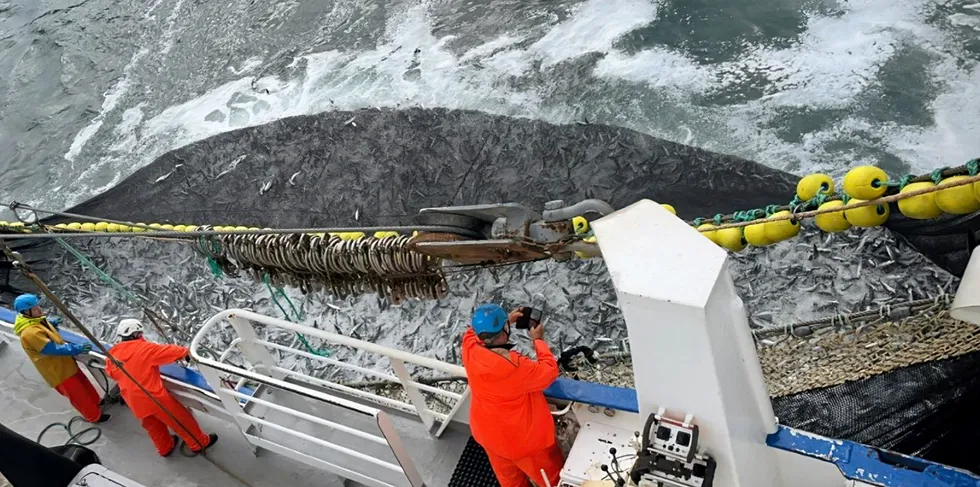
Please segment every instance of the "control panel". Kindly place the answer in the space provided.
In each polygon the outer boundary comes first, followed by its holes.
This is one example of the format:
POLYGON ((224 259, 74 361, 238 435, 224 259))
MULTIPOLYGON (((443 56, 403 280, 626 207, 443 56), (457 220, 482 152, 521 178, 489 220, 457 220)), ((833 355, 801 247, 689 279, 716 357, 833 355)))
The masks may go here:
POLYGON ((689 414, 682 420, 667 418, 665 409, 661 408, 658 413, 648 416, 641 438, 642 444, 630 473, 630 480, 639 487, 711 487, 716 467, 714 460, 698 451, 699 428, 693 421, 693 416, 689 414))

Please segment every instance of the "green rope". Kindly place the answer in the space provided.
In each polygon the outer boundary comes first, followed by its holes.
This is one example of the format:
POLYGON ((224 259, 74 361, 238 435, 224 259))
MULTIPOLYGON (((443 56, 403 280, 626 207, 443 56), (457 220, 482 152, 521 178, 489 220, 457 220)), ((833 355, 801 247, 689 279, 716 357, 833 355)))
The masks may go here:
POLYGON ((713 220, 715 225, 718 226, 722 225, 723 221, 723 215, 719 213, 720 214, 716 214, 713 220))
MULTIPOLYGON (((269 275, 265 273, 263 280, 266 285, 272 299, 274 303, 286 317, 287 321, 298 323, 304 319, 288 296, 284 292, 282 288, 277 286, 273 286, 269 275), (292 317, 285 309, 276 296, 277 293, 286 301, 293 313, 292 317)), ((296 336, 309 353, 324 357, 329 357, 333 352, 327 348, 317 350, 312 347, 303 334, 297 332, 296 336)))
POLYGON ((947 168, 940 168, 931 172, 930 175, 931 180, 937 185, 941 184, 943 177, 942 173, 947 168))
POLYGON ((693 225, 694 227, 698 227, 703 223, 705 219, 703 218, 695 218, 693 221, 693 225))
POLYGON ((898 185, 899 189, 900 190, 904 189, 907 185, 911 183, 911 182, 916 176, 910 174, 903 177, 898 181, 898 185))
POLYGON ((974 177, 980 172, 980 159, 973 159, 965 164, 968 171, 969 176, 974 177))
POLYGON ((767 218, 777 212, 780 207, 779 205, 769 205, 765 207, 765 214, 767 218))
POLYGON ((219 279, 223 277, 223 273, 220 264, 210 255, 219 255, 222 251, 221 242, 217 239, 210 238, 206 236, 198 236, 198 245, 202 253, 207 256, 206 261, 212 274, 219 279))
POLYGON ((790 209, 791 213, 795 214, 801 211, 804 211, 809 208, 820 195, 819 193, 809 200, 803 201, 805 200, 800 199, 798 195, 794 195, 793 199, 787 205, 790 209))
POLYGON ((216 278, 223 278, 223 273, 220 265, 211 257, 207 257, 206 261, 211 272, 216 278))
POLYGON ((103 271, 97 266, 90 259, 77 249, 72 246, 59 237, 53 239, 58 243, 76 258, 84 269, 90 270, 98 276, 100 280, 114 289, 130 302, 140 303, 143 299, 118 281, 113 278, 103 271))

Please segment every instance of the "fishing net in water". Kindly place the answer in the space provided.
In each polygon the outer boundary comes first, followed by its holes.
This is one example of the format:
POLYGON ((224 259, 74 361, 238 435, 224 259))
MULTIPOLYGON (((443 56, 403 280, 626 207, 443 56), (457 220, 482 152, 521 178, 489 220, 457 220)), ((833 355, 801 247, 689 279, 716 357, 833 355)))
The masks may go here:
POLYGON ((760 343, 759 354, 776 415, 782 424, 832 438, 850 440, 974 471, 980 473, 980 459, 973 452, 973 433, 980 428, 980 376, 980 327, 951 319, 945 309, 931 309, 900 321, 861 325, 848 331, 825 328, 803 338, 790 335, 760 343))
MULTIPOLYGON (((901 320, 890 320, 884 317, 874 320, 838 320, 831 326, 806 326, 802 337, 787 333, 757 340, 758 352, 776 416, 781 424, 832 438, 850 440, 980 473, 980 459, 972 449, 975 432, 980 428, 980 347, 980 327, 949 318, 945 304, 938 302, 901 320), (839 326, 846 321, 853 326, 839 326)), ((617 354, 618 360, 602 359, 595 367, 582 360, 574 362, 577 378, 626 387, 634 386, 628 355, 617 354)))
POLYGON ((902 367, 883 374, 830 387, 802 392, 773 399, 773 406, 780 423, 827 437, 850 440, 914 456, 980 473, 980 460, 974 448, 976 431, 980 429, 980 376, 977 371, 980 366, 980 352, 973 352, 952 358, 902 367))

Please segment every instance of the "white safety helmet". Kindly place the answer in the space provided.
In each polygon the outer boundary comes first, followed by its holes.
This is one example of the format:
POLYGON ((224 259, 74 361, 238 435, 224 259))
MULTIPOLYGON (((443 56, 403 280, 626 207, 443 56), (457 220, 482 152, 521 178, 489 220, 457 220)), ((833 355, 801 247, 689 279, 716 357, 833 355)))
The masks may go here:
POLYGON ((128 337, 133 335, 136 333, 143 333, 143 325, 139 320, 133 319, 122 319, 117 328, 117 335, 120 337, 128 337))

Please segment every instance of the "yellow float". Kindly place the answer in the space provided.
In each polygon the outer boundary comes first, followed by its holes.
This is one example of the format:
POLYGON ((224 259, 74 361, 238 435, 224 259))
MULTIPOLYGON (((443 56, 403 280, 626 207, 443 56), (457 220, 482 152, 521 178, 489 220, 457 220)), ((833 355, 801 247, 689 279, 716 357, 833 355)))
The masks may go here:
MULTIPOLYGON (((851 225, 845 217, 844 212, 839 211, 826 213, 815 216, 815 223, 822 231, 830 233, 837 233, 850 229, 851 225)), ((824 203, 820 205, 819 210, 823 210, 842 207, 845 204, 840 200, 832 200, 824 203)))
MULTIPOLYGON (((792 220, 780 220, 778 221, 772 221, 764 223, 764 230, 765 236, 771 243, 779 242, 794 237, 800 233, 800 223, 792 220)), ((783 210, 775 213, 770 217, 779 217, 790 216, 791 212, 787 210, 783 210)))
POLYGON ((760 247, 771 245, 773 242, 766 236, 764 223, 759 223, 744 227, 744 231, 743 234, 746 241, 749 245, 760 247))
POLYGON ((743 227, 733 227, 718 230, 714 232, 716 235, 715 240, 718 245, 726 249, 734 252, 738 252, 744 249, 747 243, 744 238, 743 231, 743 227))
MULTIPOLYGON (((963 215, 972 213, 980 210, 980 200, 978 200, 973 190, 972 185, 966 184, 941 190, 935 192, 935 201, 937 206, 945 213, 957 215, 963 215)), ((969 176, 952 176, 942 180, 941 185, 969 179, 969 176)))
POLYGON ((882 196, 887 190, 888 175, 881 169, 874 166, 859 166, 849 171, 845 176, 843 182, 844 191, 852 197, 861 200, 871 200, 882 196))
POLYGON ((797 189, 797 196, 800 200, 809 201, 819 194, 833 194, 834 190, 834 183, 830 176, 821 173, 807 175, 798 182, 797 189))
MULTIPOLYGON (((844 214, 848 222, 855 226, 867 228, 879 226, 886 222, 890 214, 890 210, 888 204, 878 204, 845 210, 844 214)), ((852 199, 847 205, 864 202, 864 200, 852 199)))
POLYGON ((710 230, 717 227, 714 225, 709 223, 705 223, 697 227, 698 231, 702 233, 706 237, 713 242, 717 243, 717 231, 710 230))
MULTIPOLYGON (((943 212, 936 203, 936 193, 932 192, 899 200, 897 204, 899 211, 908 218, 917 219, 931 219, 939 217, 943 212)), ((900 191, 900 194, 905 194, 930 188, 936 185, 931 182, 918 182, 909 184, 900 191)))

